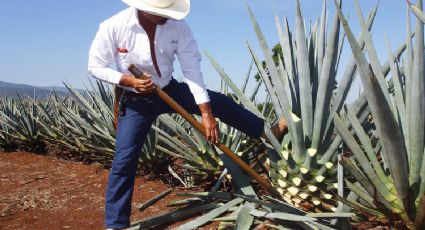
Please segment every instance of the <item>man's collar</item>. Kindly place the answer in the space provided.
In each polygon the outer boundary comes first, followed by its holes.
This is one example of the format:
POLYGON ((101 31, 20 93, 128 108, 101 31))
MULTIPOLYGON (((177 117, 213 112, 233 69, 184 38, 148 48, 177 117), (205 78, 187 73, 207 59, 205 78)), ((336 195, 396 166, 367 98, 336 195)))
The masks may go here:
POLYGON ((140 28, 141 26, 138 19, 138 10, 136 8, 132 7, 131 8, 131 16, 129 20, 128 26, 131 28, 140 28))
MULTIPOLYGON (((131 15, 129 19, 128 26, 128 27, 133 29, 136 28, 143 28, 139 21, 138 16, 138 10, 136 8, 132 7, 130 7, 131 9, 131 15)), ((166 23, 169 23, 167 22, 173 19, 168 19, 166 23)), ((157 27, 160 27, 164 25, 162 25, 157 25, 157 27)))

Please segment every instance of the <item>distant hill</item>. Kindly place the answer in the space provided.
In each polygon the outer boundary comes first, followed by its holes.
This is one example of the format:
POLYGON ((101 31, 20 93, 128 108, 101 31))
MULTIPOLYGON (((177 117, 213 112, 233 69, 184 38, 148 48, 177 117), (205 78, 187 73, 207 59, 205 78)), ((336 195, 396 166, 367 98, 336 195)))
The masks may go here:
MULTIPOLYGON (((19 94, 20 96, 24 97, 26 96, 33 97, 35 92, 36 97, 39 98, 44 98, 50 95, 55 92, 60 96, 64 96, 69 94, 68 90, 64 87, 53 86, 51 87, 40 87, 24 84, 9 83, 9 82, 0 81, 0 96, 4 96, 15 97, 19 94)), ((82 89, 78 91, 82 92, 82 89)))

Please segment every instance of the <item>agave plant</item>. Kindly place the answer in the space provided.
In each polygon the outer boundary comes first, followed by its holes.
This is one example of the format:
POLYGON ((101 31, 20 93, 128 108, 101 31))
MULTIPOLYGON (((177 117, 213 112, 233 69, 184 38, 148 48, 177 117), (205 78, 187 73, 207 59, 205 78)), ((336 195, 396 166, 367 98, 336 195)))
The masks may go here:
MULTIPOLYGON (((0 125, 0 148, 5 149, 7 149, 7 146, 11 146, 13 145, 13 141, 12 137, 7 133, 10 133, 10 130, 8 126, 7 126, 5 122, 1 122, 0 125)), ((11 98, 4 96, 5 97, 0 97, 0 110, 3 114, 9 106, 10 107, 12 106, 9 104, 13 103, 11 98)))
POLYGON ((36 100, 32 102, 38 109, 40 115, 37 122, 42 128, 43 136, 44 140, 50 143, 59 145, 64 147, 70 150, 79 151, 78 143, 70 135, 69 129, 62 124, 69 124, 65 119, 66 117, 60 111, 58 104, 66 104, 72 101, 68 98, 61 99, 55 94, 54 94, 44 100, 36 100))
MULTIPOLYGON (((335 15, 329 34, 326 33, 327 23, 327 10, 324 2, 321 16, 310 30, 310 35, 306 37, 299 3, 297 1, 296 12, 296 37, 294 41, 286 17, 283 21, 283 29, 279 19, 276 15, 276 23, 283 55, 276 66, 269 48, 250 8, 248 10, 264 56, 267 68, 265 70, 261 62, 249 44, 248 45, 259 73, 268 93, 268 98, 273 105, 273 116, 266 118, 261 114, 252 102, 254 98, 245 96, 243 92, 237 88, 230 78, 213 58, 207 53, 208 57, 213 65, 232 90, 246 107, 272 124, 276 118, 285 117, 288 123, 289 132, 280 144, 270 133, 266 132, 271 145, 268 153, 276 153, 268 158, 271 168, 269 174, 273 181, 273 185, 283 194, 286 201, 296 205, 307 202, 315 210, 335 210, 336 203, 333 194, 337 187, 336 169, 337 151, 343 140, 335 134, 332 121, 333 112, 337 112, 341 109, 354 78, 356 69, 355 60, 351 60, 345 70, 343 79, 335 93, 335 78, 339 69, 339 59, 343 45, 344 38, 340 38, 339 31, 340 25, 339 18, 335 15)), ((353 106, 354 111, 365 119, 367 116, 365 96, 359 98, 353 106)), ((371 11, 368 20, 369 29, 376 13, 376 8, 371 11)), ((364 38, 360 35, 359 43, 364 43, 364 38)))
MULTIPOLYGON (((66 127, 68 136, 76 141, 71 142, 76 144, 79 151, 89 155, 91 159, 105 161, 111 161, 113 157, 115 146, 115 131, 113 127, 113 96, 110 89, 98 80, 96 87, 92 85, 92 90, 85 90, 86 95, 82 95, 68 84, 65 85, 73 97, 68 103, 61 103, 55 102, 58 118, 64 121, 62 125, 66 127)), ((157 150, 158 135, 156 131, 151 130, 148 135, 146 141, 142 148, 142 153, 140 157, 140 161, 147 165, 153 166, 165 160, 165 154, 157 150)))
MULTIPOLYGON (((0 135, 0 141, 1 145, 7 147, 14 143, 21 148, 32 150, 36 150, 37 146, 41 147, 47 142, 56 145, 58 145, 75 152, 79 152, 82 158, 106 162, 110 162, 113 157, 115 141, 115 130, 113 129, 112 100, 112 96, 111 91, 97 80, 97 88, 92 84, 92 90, 86 90, 82 96, 80 91, 72 88, 69 84, 64 83, 72 96, 70 97, 60 97, 55 93, 51 94, 48 98, 44 99, 28 98, 21 98, 18 94, 16 98, 2 98, 1 102, 0 117, 1 124, 0 135)), ((160 153, 156 154, 156 134, 153 130, 148 136, 148 139, 143 148, 144 153, 141 157, 141 161, 154 163, 152 162, 163 159, 164 154, 160 153)))
POLYGON ((418 18, 419 19, 423 22, 425 23, 425 15, 422 9, 421 9, 417 6, 414 5, 414 4, 407 0, 407 3, 409 8, 418 18))
MULTIPOLYGON (((24 149, 27 149, 35 151, 41 151, 43 148, 43 136, 41 132, 41 127, 37 123, 38 115, 38 111, 31 98, 22 98, 19 94, 16 98, 4 98, 1 106, 0 115, 0 120, 2 124, 0 132, 5 139, 3 141, 6 146, 14 143, 20 146, 24 149)), ((33 97, 36 98, 35 92, 33 97)))
MULTIPOLYGON (((356 8, 359 21, 366 38, 366 50, 370 63, 367 60, 359 44, 355 39, 347 22, 338 5, 337 9, 358 67, 359 72, 376 129, 378 140, 371 141, 360 124, 357 117, 348 109, 346 118, 335 115, 335 124, 339 133, 354 155, 349 158, 344 157, 341 162, 353 176, 357 184, 347 181, 348 187, 361 198, 358 202, 349 202, 354 208, 382 218, 387 217, 392 224, 401 219, 404 225, 411 229, 423 229, 425 225, 425 185, 424 110, 425 94, 424 71, 424 24, 420 19, 416 19, 416 31, 415 46, 412 45, 409 11, 407 17, 407 54, 402 61, 395 57, 387 39, 388 52, 392 79, 386 81, 369 32, 367 30, 363 16, 357 1, 356 8), (354 134, 349 132, 344 120, 352 126, 355 132, 354 134)), ((422 0, 417 0, 416 9, 422 11, 422 0)))

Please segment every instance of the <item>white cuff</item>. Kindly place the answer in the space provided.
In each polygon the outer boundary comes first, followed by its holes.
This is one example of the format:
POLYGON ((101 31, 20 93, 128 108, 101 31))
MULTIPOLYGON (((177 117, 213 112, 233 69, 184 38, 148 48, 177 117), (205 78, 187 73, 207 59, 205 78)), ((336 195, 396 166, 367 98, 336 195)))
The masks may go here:
POLYGON ((205 91, 198 93, 194 94, 192 93, 194 97, 196 104, 202 104, 208 102, 210 102, 210 99, 207 91, 205 91))

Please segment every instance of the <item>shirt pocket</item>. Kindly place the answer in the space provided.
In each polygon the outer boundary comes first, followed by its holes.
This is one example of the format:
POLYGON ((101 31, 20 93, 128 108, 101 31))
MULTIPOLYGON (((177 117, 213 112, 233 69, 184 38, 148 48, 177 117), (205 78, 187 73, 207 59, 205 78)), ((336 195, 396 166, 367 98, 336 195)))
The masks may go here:
POLYGON ((122 72, 126 74, 131 74, 128 70, 128 68, 131 64, 140 65, 142 64, 141 61, 142 60, 141 55, 134 50, 129 50, 128 53, 117 53, 119 62, 118 64, 120 67, 122 72))
POLYGON ((135 35, 132 33, 128 32, 125 38, 121 39, 119 43, 116 48, 117 64, 117 68, 121 70, 121 72, 128 74, 129 74, 128 68, 130 64, 138 64, 134 62, 138 59, 134 56, 138 54, 137 53, 135 45, 136 45, 135 39, 135 35))
POLYGON ((129 53, 122 53, 118 52, 118 54, 117 52, 118 58, 121 63, 125 63, 128 62, 129 53))
POLYGON ((126 72, 127 69, 130 61, 131 51, 126 44, 120 44, 116 49, 115 53, 116 51, 117 62, 116 64, 118 69, 122 72, 126 72))

